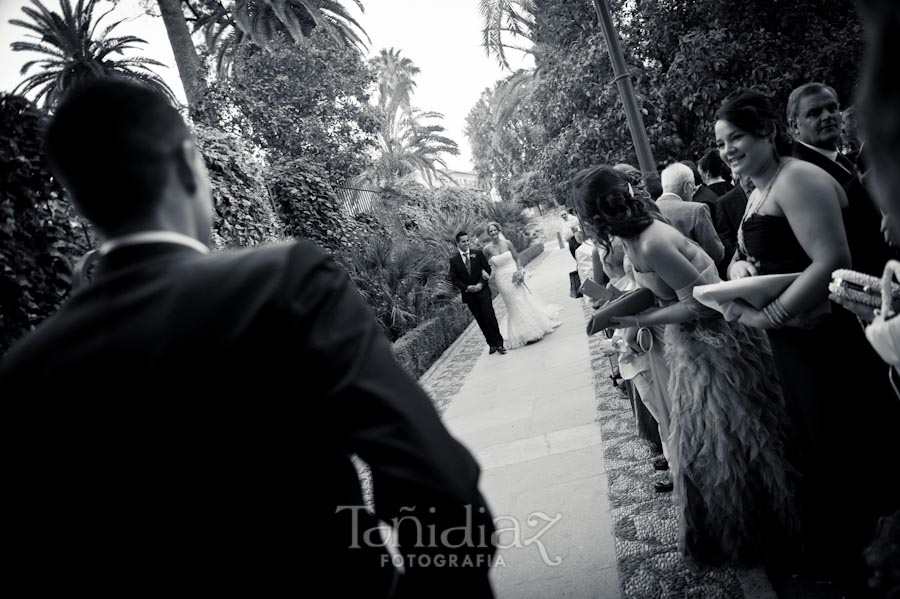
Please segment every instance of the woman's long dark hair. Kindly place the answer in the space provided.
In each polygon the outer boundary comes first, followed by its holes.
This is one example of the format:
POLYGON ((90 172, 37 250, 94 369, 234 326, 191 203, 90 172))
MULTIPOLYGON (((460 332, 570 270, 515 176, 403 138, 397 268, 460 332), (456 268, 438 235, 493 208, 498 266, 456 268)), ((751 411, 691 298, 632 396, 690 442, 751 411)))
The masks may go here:
POLYGON ((791 142, 786 133, 782 112, 775 109, 771 98, 755 90, 739 89, 725 98, 715 115, 716 120, 723 120, 758 137, 773 137, 775 146, 778 156, 789 155, 791 150, 791 142))
POLYGON ((574 205, 583 223, 587 225, 596 242, 610 251, 610 236, 628 238, 636 236, 656 219, 662 220, 658 210, 653 202, 632 193, 628 178, 623 174, 608 166, 595 166, 578 172, 572 180, 572 197, 574 205))

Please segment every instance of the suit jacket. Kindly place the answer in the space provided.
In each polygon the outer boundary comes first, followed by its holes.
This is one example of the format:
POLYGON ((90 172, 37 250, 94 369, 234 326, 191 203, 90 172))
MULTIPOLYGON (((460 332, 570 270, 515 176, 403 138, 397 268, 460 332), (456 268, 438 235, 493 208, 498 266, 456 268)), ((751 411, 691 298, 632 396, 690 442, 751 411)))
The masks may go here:
POLYGON ((844 223, 851 255, 853 269, 874 275, 880 276, 887 261, 896 255, 887 245, 880 234, 881 212, 875 205, 871 197, 854 172, 849 171, 822 154, 800 143, 795 143, 792 152, 793 157, 815 164, 824 170, 844 188, 848 201, 848 206, 844 213, 844 223))
MULTIPOLYGON (((303 242, 205 255, 183 245, 160 243, 120 247, 101 258, 94 280, 6 356, 0 370, 7 422, 15 422, 16 465, 8 471, 6 497, 22 527, 5 534, 34 568, 49 568, 70 587, 126 588, 138 580, 164 588, 258 588, 259 584, 299 589, 314 574, 337 596, 387 596, 396 576, 385 551, 358 538, 377 521, 366 512, 353 454, 368 464, 374 484, 376 514, 385 520, 412 515, 440 530, 464 524, 464 506, 471 505, 476 524, 494 530, 477 487, 479 468, 469 452, 449 435, 427 395, 393 358, 391 346, 345 273, 316 246, 303 242)), ((423 588, 446 587, 483 597, 491 596, 486 564, 481 568, 409 568, 397 585, 399 596, 422 597, 423 588)), ((408 526, 399 537, 403 553, 417 553, 414 527, 408 526)), ((460 548, 448 553, 490 554, 494 549, 460 548)))
POLYGON ((684 201, 680 198, 676 199, 671 199, 675 194, 663 194, 656 202, 662 214, 670 223, 674 227, 687 237, 698 243, 705 252, 718 264, 722 259, 724 250, 723 246, 713 225, 708 209, 705 204, 684 201))
MULTIPOLYGON (((734 186, 726 181, 719 181, 711 184, 707 187, 720 198, 727 193, 732 190, 734 186)), ((718 205, 718 200, 715 204, 718 205)))
POLYGON ((731 246, 732 252, 737 242, 737 235, 740 224, 746 209, 748 198, 743 189, 739 185, 720 197, 717 214, 717 230, 728 255, 728 247, 731 246))
POLYGON ((717 213, 716 229, 724 248, 723 264, 720 273, 724 280, 724 271, 736 251, 738 230, 745 211, 748 199, 743 189, 738 185, 719 198, 717 213))
POLYGON ((482 288, 478 293, 467 293, 466 289, 469 285, 473 285, 483 281, 481 274, 482 270, 491 274, 491 265, 481 250, 473 250, 469 249, 470 264, 467 270, 462 258, 458 251, 450 259, 449 279, 452 284, 461 291, 463 302, 475 301, 477 297, 486 294, 490 295, 489 285, 485 282, 482 288))
POLYGON ((708 208, 711 220, 714 224, 716 221, 716 213, 719 196, 717 193, 705 185, 700 185, 692 196, 692 201, 696 203, 701 203, 707 206, 708 208))
POLYGON ((791 153, 793 157, 809 162, 823 169, 843 186, 847 184, 855 175, 824 155, 816 151, 801 143, 798 142, 793 145, 791 153))

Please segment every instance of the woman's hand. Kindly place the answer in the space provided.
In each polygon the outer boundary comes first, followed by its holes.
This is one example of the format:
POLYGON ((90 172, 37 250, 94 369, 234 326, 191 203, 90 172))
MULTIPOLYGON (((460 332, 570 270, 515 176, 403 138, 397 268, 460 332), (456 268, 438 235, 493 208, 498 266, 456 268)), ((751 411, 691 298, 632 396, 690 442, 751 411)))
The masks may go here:
POLYGON ((851 300, 842 298, 834 294, 830 294, 829 299, 851 312, 863 320, 870 323, 875 320, 874 308, 851 300))
POLYGON ((634 327, 630 327, 625 329, 623 337, 626 343, 630 349, 634 352, 639 354, 643 352, 638 343, 637 338, 638 328, 634 327))
POLYGON ((729 279, 732 280, 758 275, 757 269, 751 262, 744 260, 739 260, 734 262, 729 269, 729 279))
POLYGON ((747 303, 742 301, 735 302, 740 310, 740 314, 738 318, 738 322, 748 327, 760 329, 768 329, 772 327, 771 323, 764 313, 747 303))

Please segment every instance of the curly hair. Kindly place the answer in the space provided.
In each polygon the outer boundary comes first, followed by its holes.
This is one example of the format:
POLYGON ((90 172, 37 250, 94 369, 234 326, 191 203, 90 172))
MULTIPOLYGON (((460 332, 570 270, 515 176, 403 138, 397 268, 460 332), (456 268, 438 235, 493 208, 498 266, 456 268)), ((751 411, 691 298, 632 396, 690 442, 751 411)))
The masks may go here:
POLYGON ((769 137, 773 139, 778 156, 790 155, 791 143, 785 132, 785 126, 780 112, 775 109, 771 98, 755 90, 739 89, 725 98, 715 115, 716 120, 723 120, 758 137, 769 137))
POLYGON ((658 209, 649 201, 633 194, 630 188, 628 178, 620 172, 609 166, 595 166, 578 172, 572 180, 573 200, 576 210, 598 244, 609 250, 611 236, 629 238, 637 235, 659 217, 658 209))

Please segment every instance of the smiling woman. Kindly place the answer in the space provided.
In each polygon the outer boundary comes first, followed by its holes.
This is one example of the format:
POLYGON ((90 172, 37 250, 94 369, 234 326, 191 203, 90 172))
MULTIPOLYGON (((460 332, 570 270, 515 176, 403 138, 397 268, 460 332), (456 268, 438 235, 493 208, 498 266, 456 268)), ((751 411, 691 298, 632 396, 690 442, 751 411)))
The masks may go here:
POLYGON ((829 568, 847 581, 860 582, 862 563, 861 542, 871 534, 876 518, 897 497, 889 498, 876 485, 882 471, 890 467, 882 457, 893 453, 886 442, 894 435, 884 421, 896 426, 896 419, 881 416, 890 393, 877 359, 852 314, 831 306, 827 299, 831 272, 851 263, 845 230, 847 198, 842 188, 828 173, 811 163, 787 157, 779 150, 779 117, 769 98, 755 91, 741 90, 728 97, 717 112, 716 139, 720 154, 736 174, 750 176, 757 188, 750 196, 738 236, 740 258, 730 266, 731 278, 760 275, 801 273, 781 295, 761 310, 741 304, 740 323, 767 330, 790 419, 790 435, 799 457, 804 481, 799 497, 804 506, 805 543, 822 553, 815 556, 823 568, 829 568), (845 476, 839 485, 832 484, 835 471, 845 476), (842 513, 840 522, 834 521, 833 514, 842 513))

